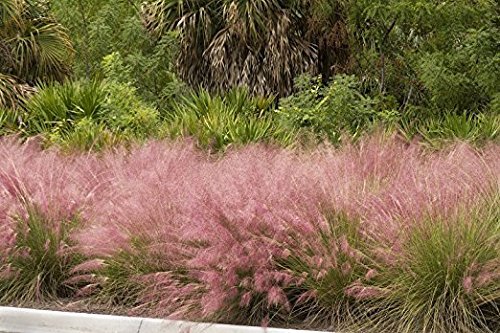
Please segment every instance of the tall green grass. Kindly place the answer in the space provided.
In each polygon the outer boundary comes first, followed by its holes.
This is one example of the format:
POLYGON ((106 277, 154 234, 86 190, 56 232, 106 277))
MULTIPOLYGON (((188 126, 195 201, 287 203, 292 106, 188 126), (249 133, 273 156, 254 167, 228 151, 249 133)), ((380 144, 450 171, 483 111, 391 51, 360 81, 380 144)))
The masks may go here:
POLYGON ((368 324, 363 329, 368 332, 495 332, 499 326, 500 286, 500 197, 497 193, 485 203, 472 208, 462 208, 451 217, 430 217, 407 230, 402 248, 394 264, 381 266, 379 278, 372 282, 371 286, 384 290, 384 296, 366 303, 366 313, 362 319, 368 324))
POLYGON ((73 249, 74 244, 70 237, 71 233, 78 223, 77 217, 61 221, 55 221, 48 217, 34 205, 26 204, 26 210, 16 217, 16 229, 14 245, 7 257, 2 259, 3 267, 1 267, 0 286, 0 303, 11 303, 40 302, 73 296, 77 286, 73 285, 70 280, 72 276, 72 269, 82 261, 83 256, 73 249))

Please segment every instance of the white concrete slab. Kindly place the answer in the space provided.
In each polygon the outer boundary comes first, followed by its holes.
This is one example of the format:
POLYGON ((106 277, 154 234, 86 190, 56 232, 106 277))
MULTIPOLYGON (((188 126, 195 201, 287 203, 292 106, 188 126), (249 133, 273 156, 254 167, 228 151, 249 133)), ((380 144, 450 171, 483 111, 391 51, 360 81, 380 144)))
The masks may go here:
POLYGON ((6 307, 0 307, 0 333, 321 333, 312 331, 268 328, 213 324, 143 318, 63 312, 6 307))

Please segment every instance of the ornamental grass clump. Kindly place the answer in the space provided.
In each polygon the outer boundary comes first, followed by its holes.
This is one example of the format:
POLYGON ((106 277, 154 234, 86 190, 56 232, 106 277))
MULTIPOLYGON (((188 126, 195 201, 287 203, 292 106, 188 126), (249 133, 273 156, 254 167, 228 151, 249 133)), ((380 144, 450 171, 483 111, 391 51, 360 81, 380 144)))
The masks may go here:
POLYGON ((360 231, 360 221, 354 218, 350 218, 344 214, 323 208, 323 216, 314 227, 314 231, 308 234, 298 233, 291 237, 290 242, 283 251, 284 255, 279 261, 279 267, 295 277, 296 285, 290 290, 294 304, 291 315, 296 320, 302 320, 313 326, 343 328, 350 327, 355 323, 360 311, 360 301, 382 295, 378 288, 360 287, 361 281, 369 280, 378 274, 368 251, 368 242, 364 240, 360 231))
POLYGON ((77 223, 76 217, 71 219, 60 221, 54 221, 44 216, 39 209, 28 204, 26 211, 27 216, 15 218, 17 223, 11 250, 4 254, 0 271, 0 303, 20 303, 37 301, 39 302, 59 298, 66 298, 72 296, 75 287, 71 281, 71 271, 82 259, 82 255, 74 251, 70 236, 77 223))
POLYGON ((166 144, 162 142, 152 142, 131 151, 119 151, 103 156, 101 163, 105 166, 110 185, 106 192, 101 193, 102 200, 96 201, 92 208, 85 212, 86 219, 93 222, 76 234, 80 251, 86 254, 88 258, 100 258, 96 265, 93 259, 89 260, 88 265, 98 277, 96 282, 94 278, 80 291, 82 295, 93 296, 93 300, 111 307, 120 306, 129 308, 133 314, 142 313, 144 308, 148 314, 157 316, 184 317, 198 309, 196 291, 200 288, 197 284, 196 276, 187 270, 187 262, 195 248, 188 240, 182 238, 184 228, 189 227, 182 213, 193 200, 190 192, 198 189, 196 178, 198 168, 203 169, 204 162, 190 144, 166 144))
POLYGON ((98 192, 97 180, 86 167, 85 157, 75 158, 66 158, 53 151, 42 152, 36 142, 21 144, 13 138, 2 138, 0 144, 0 254, 0 303, 20 303, 46 300, 71 296, 75 287, 72 270, 83 259, 83 255, 74 249, 75 242, 72 238, 75 230, 84 222, 79 215, 91 201, 94 194, 98 192))
POLYGON ((458 207, 452 217, 429 217, 417 223, 408 230, 401 248, 393 264, 386 264, 380 267, 380 277, 366 284, 364 288, 377 288, 383 291, 382 297, 376 297, 366 304, 367 311, 361 321, 367 323, 364 331, 383 332, 387 331, 400 332, 494 332, 499 326, 500 266, 500 208, 498 191, 483 203, 479 203, 473 207, 458 207))
POLYGON ((204 313, 221 321, 258 324, 270 317, 286 317, 291 305, 283 289, 292 282, 293 277, 277 268, 273 259, 281 253, 280 244, 286 235, 286 228, 282 223, 279 213, 292 205, 298 196, 293 180, 298 180, 297 172, 290 168, 295 159, 293 155, 280 150, 255 146, 231 153, 223 159, 210 164, 206 169, 205 188, 199 199, 201 204, 197 210, 192 212, 190 218, 193 226, 190 237, 195 237, 203 246, 190 263, 194 269, 201 273, 200 279, 206 287, 206 292, 201 301, 204 313))

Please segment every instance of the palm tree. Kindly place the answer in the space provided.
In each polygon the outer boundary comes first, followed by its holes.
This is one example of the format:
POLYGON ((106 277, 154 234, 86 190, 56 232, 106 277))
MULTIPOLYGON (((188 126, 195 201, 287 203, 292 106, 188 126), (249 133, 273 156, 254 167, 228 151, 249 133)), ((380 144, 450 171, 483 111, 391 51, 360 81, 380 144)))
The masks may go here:
POLYGON ((345 47, 347 39, 342 1, 316 0, 156 0, 144 3, 142 10, 142 19, 147 30, 155 36, 159 37, 167 30, 178 30, 180 37, 180 52, 178 60, 178 67, 182 78, 195 87, 200 85, 211 90, 223 91, 236 86, 247 85, 253 93, 261 94, 276 93, 280 95, 288 94, 291 90, 294 78, 299 74, 306 72, 321 73, 329 77, 339 56, 338 51, 345 47), (330 57, 324 57, 329 51, 330 57))
POLYGON ((48 1, 20 0, 2 0, 0 6, 0 106, 9 107, 15 105, 19 95, 26 94, 33 90, 33 85, 38 81, 62 81, 69 73, 73 50, 71 42, 64 28, 59 24, 48 13, 48 1))

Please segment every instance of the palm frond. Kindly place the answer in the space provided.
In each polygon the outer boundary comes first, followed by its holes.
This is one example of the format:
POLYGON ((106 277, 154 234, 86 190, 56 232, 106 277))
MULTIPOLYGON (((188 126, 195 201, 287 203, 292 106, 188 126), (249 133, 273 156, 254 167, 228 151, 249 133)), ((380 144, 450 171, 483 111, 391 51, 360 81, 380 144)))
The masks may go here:
POLYGON ((4 60, 0 68, 0 72, 16 77, 21 81, 33 83, 38 80, 61 80, 69 73, 69 65, 72 59, 73 49, 69 36, 66 31, 48 12, 48 6, 46 1, 4 0, 0 6, 0 54, 4 60))
POLYGON ((12 76, 0 73, 0 108, 14 108, 21 104, 23 100, 34 93, 36 89, 26 84, 24 84, 16 80, 16 78, 12 76))
POLYGON ((193 86, 202 86, 209 90, 221 92, 242 85, 249 87, 253 94, 264 94, 275 93, 282 95, 290 94, 295 76, 307 72, 317 72, 319 68, 333 69, 332 63, 346 57, 334 57, 325 65, 319 66, 319 62, 323 59, 318 56, 319 46, 323 46, 320 50, 337 54, 341 48, 345 48, 347 37, 343 15, 343 1, 334 1, 334 10, 321 22, 326 24, 321 31, 308 22, 309 15, 317 15, 309 9, 309 3, 304 1, 248 0, 157 0, 144 3, 142 10, 142 17, 145 28, 156 38, 168 30, 178 30, 180 34, 180 52, 177 65, 182 78, 193 86), (319 35, 335 26, 331 38, 334 42, 321 42, 319 35))

